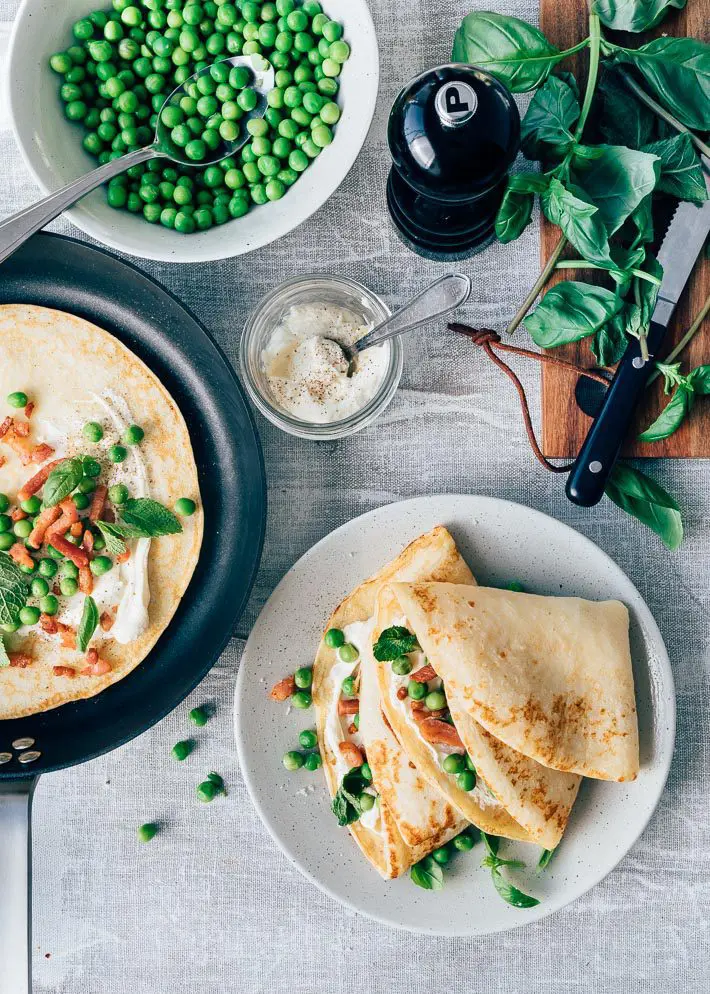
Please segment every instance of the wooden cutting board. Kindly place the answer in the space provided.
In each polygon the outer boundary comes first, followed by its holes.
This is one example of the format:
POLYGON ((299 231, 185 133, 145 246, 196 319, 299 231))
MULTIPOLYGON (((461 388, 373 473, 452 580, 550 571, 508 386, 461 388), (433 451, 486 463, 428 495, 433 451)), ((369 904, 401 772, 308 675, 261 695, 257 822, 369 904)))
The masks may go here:
MULTIPOLYGON (((542 449, 549 458, 575 458, 592 421, 578 407, 575 398, 576 377, 550 366, 542 366, 542 449)), ((654 443, 637 443, 635 437, 655 419, 667 399, 662 392, 661 378, 648 389, 624 449, 624 454, 648 457, 710 458, 710 400, 700 401, 682 427, 667 440, 654 443)), ((541 0, 540 25, 547 37, 562 49, 571 47, 588 34, 587 6, 584 0, 541 0)), ((710 263, 704 253, 676 310, 665 344, 666 353, 685 332, 710 292, 710 263)), ((644 41, 655 35, 664 34, 707 38, 707 8, 702 0, 691 0, 686 9, 670 15, 656 31, 643 34, 644 41)), ((700 364, 710 362, 710 317, 681 356, 684 372, 700 364)), ((587 341, 554 350, 556 354, 587 368, 595 363, 587 341)), ((549 257, 559 238, 560 230, 543 219, 541 241, 543 262, 549 257)), ((587 52, 583 52, 573 60, 566 60, 562 67, 574 70, 582 90, 586 79, 587 52)), ((593 282, 593 274, 562 271, 550 283, 569 278, 593 282)), ((626 35, 622 43, 636 48, 640 35, 626 35)))

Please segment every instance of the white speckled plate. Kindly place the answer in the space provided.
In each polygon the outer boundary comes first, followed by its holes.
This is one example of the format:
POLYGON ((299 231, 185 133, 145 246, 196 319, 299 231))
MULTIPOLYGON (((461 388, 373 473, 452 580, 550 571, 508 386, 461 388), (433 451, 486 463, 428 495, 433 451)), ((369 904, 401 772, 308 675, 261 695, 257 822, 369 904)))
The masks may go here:
POLYGON ((576 899, 612 871, 629 850, 650 819, 664 787, 673 751, 675 724, 675 695, 670 663, 658 629, 640 595, 621 569, 588 539, 542 513, 507 501, 477 496, 442 496, 419 498, 385 506, 353 520, 330 534, 306 553, 284 577, 265 606, 248 640, 237 680, 235 707, 236 736, 241 767, 256 808, 275 841, 311 881, 338 901, 380 922, 417 932, 448 935, 484 935, 539 920, 576 899), (298 731, 313 726, 313 712, 288 709, 269 700, 266 694, 276 680, 302 666, 311 665, 321 631, 333 607, 360 582, 393 557, 408 543, 437 524, 447 525, 480 583, 502 586, 517 578, 531 592, 621 599, 631 611, 631 638, 641 742, 641 772, 635 783, 619 784, 585 780, 560 849, 544 874, 534 871, 540 850, 523 844, 505 844, 501 852, 524 858, 529 869, 515 873, 519 887, 540 898, 540 905, 527 911, 508 907, 494 891, 488 870, 481 868, 482 846, 457 856, 445 871, 445 888, 437 894, 419 889, 407 877, 391 882, 382 881, 332 815, 322 771, 289 773, 282 767, 282 753, 297 747, 298 731))

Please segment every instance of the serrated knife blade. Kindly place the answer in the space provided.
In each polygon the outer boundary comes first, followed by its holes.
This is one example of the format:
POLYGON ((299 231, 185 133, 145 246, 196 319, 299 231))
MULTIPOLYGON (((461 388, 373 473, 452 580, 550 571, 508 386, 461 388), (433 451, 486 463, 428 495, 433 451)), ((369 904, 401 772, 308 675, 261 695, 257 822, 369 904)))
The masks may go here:
MULTIPOLYGON (((653 314, 653 321, 667 327, 676 306, 710 232, 710 199, 699 205, 688 202, 681 202, 676 209, 658 253, 658 260, 663 268, 663 273, 660 291, 653 314)), ((703 156, 705 181, 710 194, 710 177, 707 170, 710 164, 707 158, 703 156)))

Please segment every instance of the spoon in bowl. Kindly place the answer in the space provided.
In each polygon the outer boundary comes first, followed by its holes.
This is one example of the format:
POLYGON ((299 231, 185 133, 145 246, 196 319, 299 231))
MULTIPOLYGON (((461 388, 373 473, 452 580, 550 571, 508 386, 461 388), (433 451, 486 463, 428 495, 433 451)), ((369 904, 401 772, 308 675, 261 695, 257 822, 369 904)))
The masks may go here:
POLYGON ((214 64, 227 64, 231 67, 243 67, 251 71, 252 77, 248 85, 257 95, 256 105, 239 119, 240 129, 237 137, 230 141, 222 139, 210 159, 195 160, 188 158, 184 150, 172 140, 171 130, 163 121, 163 111, 178 104, 181 97, 187 96, 199 77, 210 73, 212 66, 208 66, 190 76, 167 97, 158 113, 154 142, 150 145, 136 150, 108 162, 26 208, 0 222, 0 263, 6 260, 30 237, 87 194, 132 167, 154 158, 166 158, 182 166, 203 167, 215 164, 239 150, 250 137, 246 127, 248 120, 263 117, 267 108, 267 93, 275 87, 274 68, 260 55, 248 56, 235 56, 214 64))
POLYGON ((358 354, 369 348, 379 345, 392 338, 419 327, 465 303, 470 293, 471 287, 471 280, 463 274, 448 274, 437 280, 417 295, 403 307, 351 345, 347 345, 333 339, 324 339, 339 348, 348 364, 347 376, 352 377, 357 367, 358 354))

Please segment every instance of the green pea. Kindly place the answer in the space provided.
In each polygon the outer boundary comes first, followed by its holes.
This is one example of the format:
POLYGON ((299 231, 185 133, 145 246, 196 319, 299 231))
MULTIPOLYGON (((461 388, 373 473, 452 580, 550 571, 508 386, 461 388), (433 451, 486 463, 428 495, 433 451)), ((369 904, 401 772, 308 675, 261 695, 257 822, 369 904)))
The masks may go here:
POLYGON ((117 505, 125 504, 129 496, 129 489, 123 484, 115 484, 110 487, 108 491, 108 497, 111 502, 117 505))
POLYGON ((399 676, 404 676, 410 673, 412 669, 412 664, 409 658, 405 654, 395 659, 391 664, 393 673, 399 676))
POLYGON ((237 102, 240 108, 246 113, 253 111, 257 105, 258 99, 256 92, 251 88, 241 90, 237 97, 237 102))
POLYGON ((139 842, 146 843, 152 840, 159 831, 158 825, 155 823, 147 823, 140 826, 137 831, 139 842))
POLYGON ((312 753, 305 757, 304 767, 309 771, 314 771, 318 769, 322 766, 322 759, 319 753, 312 753))
POLYGON ((229 215, 234 218, 237 218, 245 215, 249 209, 249 204, 246 194, 238 190, 234 197, 230 199, 228 207, 229 215))
POLYGON ((86 478, 81 480, 78 486, 79 491, 84 494, 90 494, 94 492, 96 488, 96 483, 94 479, 90 478, 86 478))
POLYGON ((447 774, 455 775, 464 771, 466 767, 464 755, 457 753, 446 755, 442 762, 442 768, 447 774))
MULTIPOLYGON (((330 45, 328 54, 330 59, 341 65, 347 61, 350 55, 350 47, 345 41, 337 40, 330 45)), ((325 75, 330 75, 327 71, 325 75)))
POLYGON ((30 588, 32 596, 38 598, 46 596, 49 592, 49 585, 45 579, 40 576, 33 579, 30 588))
POLYGON ((327 57, 322 64, 322 71, 326 77, 337 77, 341 71, 341 64, 331 57, 327 57))
POLYGON ((425 703, 428 709, 432 711, 441 710, 445 708, 447 704, 445 693, 440 690, 429 692, 425 699, 425 703))
POLYGON ((375 806, 376 799, 371 793, 364 792, 359 795, 358 800, 361 811, 365 812, 370 810, 375 806))
POLYGON ((318 743, 317 734, 311 730, 303 730, 299 735, 299 744, 304 749, 311 749, 316 747, 318 743))
POLYGON ((356 729, 359 730, 360 722, 360 717, 359 713, 356 713, 353 717, 353 723, 356 729))
POLYGON ((192 723, 199 727, 206 725, 209 719, 209 715, 205 708, 199 706, 192 709, 189 713, 188 717, 192 723))
POLYGON ((0 551, 8 551, 15 543, 15 539, 14 535, 10 532, 4 532, 0 534, 0 551))
POLYGON ((29 403, 29 399, 26 393, 19 391, 11 393, 7 396, 7 401, 8 405, 14 408, 23 408, 29 403))
POLYGON ((326 40, 330 43, 336 42, 342 37, 343 29, 341 25, 337 22, 331 20, 321 26, 321 30, 320 32, 326 40))
POLYGON ((310 692, 306 690, 299 690, 294 693, 291 698, 292 706, 298 709, 306 709, 310 707, 312 703, 312 697, 310 692))
POLYGON ((196 509, 196 505, 194 501, 184 497, 177 500, 174 505, 175 513, 182 516, 190 516, 194 514, 196 509))
POLYGON ((12 518, 9 515, 3 514, 0 517, 0 533, 6 533, 11 531, 13 524, 12 518))
POLYGON ((284 185, 285 187, 289 187, 297 181, 299 175, 295 171, 289 168, 285 168, 280 171, 277 177, 284 185))
POLYGON ((59 608, 59 603, 57 597, 51 594, 49 594, 42 597, 39 602, 39 608, 42 614, 52 616, 56 614, 59 608))
POLYGON ((342 693, 347 697, 353 697, 356 693, 356 685, 355 678, 351 676, 344 678, 341 685, 342 693))
POLYGON ((244 187, 246 181, 243 172, 239 169, 233 168, 224 173, 224 183, 227 188, 232 190, 236 190, 244 187))
POLYGON ((354 663, 359 657, 359 651, 352 643, 345 643, 338 648, 338 655, 341 661, 345 663, 354 663))
POLYGON ((77 593, 78 589, 78 581, 71 578, 65 578, 59 581, 60 591, 63 596, 70 597, 77 593))
POLYGON ((32 531, 32 526, 28 519, 22 519, 15 522, 12 529, 16 537, 23 539, 28 538, 32 531))
POLYGON ((52 579, 58 571, 58 566, 57 562, 50 558, 40 559, 38 566, 38 569, 40 576, 52 579))
POLYGON ((312 684, 312 669, 309 667, 303 667, 295 671, 294 680, 297 687, 301 689, 309 689, 312 684))
POLYGON ((74 579, 78 579, 79 573, 79 568, 74 563, 69 560, 65 560, 60 567, 60 574, 62 577, 66 577, 74 579))
POLYGON ((80 492, 76 492, 72 497, 72 499, 78 511, 85 510, 89 507, 90 503, 90 498, 85 494, 80 492))
POLYGON ((345 638, 342 630, 335 628, 330 628, 325 634, 324 641, 327 646, 333 648, 339 648, 344 644, 345 638))
POLYGON ((320 125, 312 129, 312 140, 315 145, 322 149, 332 143, 333 137, 331 130, 325 125, 320 125))
POLYGON ((321 153, 321 147, 316 144, 312 139, 308 139, 303 142, 302 149, 303 151, 309 159, 314 159, 321 153))
POLYGON ((34 495, 29 498, 21 502, 20 506, 23 511, 30 515, 35 515, 40 511, 42 504, 40 498, 34 495))
POLYGON ((177 742, 171 749, 171 754, 177 761, 184 761, 190 754, 193 750, 195 746, 194 740, 189 739, 177 742))
POLYGON ((419 682, 414 680, 410 680, 407 687, 408 696, 414 700, 423 700, 426 696, 428 691, 427 684, 419 682))
POLYGON ((3 633, 11 634, 19 630, 20 626, 19 621, 14 623, 8 623, 0 624, 0 631, 5 632, 3 633))
POLYGON ((137 445, 143 440, 145 433, 141 427, 137 425, 130 425, 123 434, 123 441, 124 445, 129 446, 137 445))
POLYGON ((90 569, 93 574, 98 577, 103 575, 112 569, 113 563, 109 557, 105 556, 98 556, 91 561, 90 565, 90 569))
POLYGON ((22 625, 31 626, 37 624, 40 618, 40 612, 39 608, 31 606, 24 606, 19 612, 19 620, 22 625))
POLYGON ((277 178, 272 178, 266 183, 265 190, 266 196, 269 201, 276 201, 282 198, 286 191, 284 184, 277 178))
POLYGON ((68 73, 72 68, 72 61, 66 52, 61 52, 55 54, 50 57, 49 64, 53 71, 61 75, 68 73))
POLYGON ((292 772, 302 768, 304 764, 305 758, 301 752, 293 750, 286 753, 283 757, 282 761, 285 769, 292 772))
POLYGON ((5 493, 0 493, 0 513, 3 513, 8 510, 11 504, 9 497, 5 493))
POLYGON ((452 843, 455 849, 462 852, 467 852, 474 848, 475 842, 469 832, 465 830, 453 839, 452 843))
POLYGON ((468 792, 472 791, 474 789, 476 782, 476 774, 469 770, 465 770, 456 775, 456 780, 457 786, 462 790, 468 792))
POLYGON ((514 581, 507 585, 507 590, 514 592, 524 592, 524 588, 523 584, 518 581, 514 581))
POLYGON ((127 452, 126 448, 120 445, 114 445, 109 448, 107 455, 108 459, 113 463, 121 463, 127 458, 127 452))
POLYGON ((196 791, 198 799, 205 803, 209 803, 212 801, 223 792, 214 782, 208 779, 199 784, 196 791))
POLYGON ((443 846, 434 850, 431 855, 435 862, 441 865, 445 865, 450 862, 452 854, 451 849, 447 846, 443 846))

